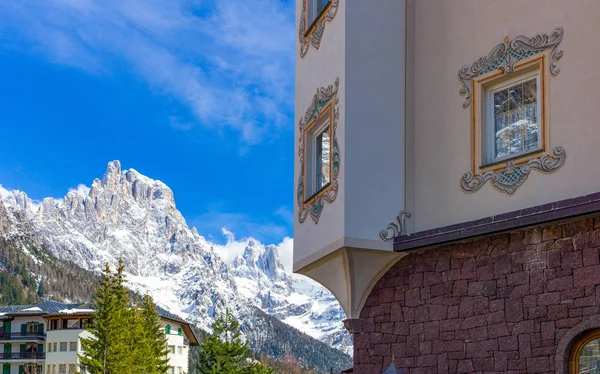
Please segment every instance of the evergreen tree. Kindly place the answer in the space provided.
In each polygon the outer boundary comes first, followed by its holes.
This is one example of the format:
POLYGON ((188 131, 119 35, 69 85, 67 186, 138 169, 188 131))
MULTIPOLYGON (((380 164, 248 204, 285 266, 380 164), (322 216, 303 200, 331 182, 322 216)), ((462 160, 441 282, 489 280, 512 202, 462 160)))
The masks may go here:
POLYGON ((272 369, 268 369, 262 364, 257 362, 249 363, 250 354, 251 352, 248 343, 242 339, 238 321, 226 310, 225 316, 219 316, 212 325, 213 333, 207 337, 201 344, 199 353, 197 369, 200 374, 268 374, 272 373, 272 369))
POLYGON ((115 322, 112 312, 115 305, 115 299, 113 294, 113 290, 115 285, 115 280, 108 264, 107 263, 105 269, 102 275, 102 279, 96 289, 96 294, 94 298, 94 306, 95 310, 94 319, 94 323, 86 327, 92 336, 85 338, 81 338, 82 349, 85 353, 79 355, 80 363, 83 368, 91 374, 114 374, 109 369, 109 364, 112 360, 109 354, 110 350, 110 346, 115 342, 112 339, 112 333, 115 327, 115 322))
POLYGON ((132 311, 129 306, 130 302, 128 293, 124 286, 125 281, 123 273, 125 267, 120 259, 116 273, 112 273, 108 264, 106 266, 94 298, 94 323, 86 328, 92 336, 81 339, 84 354, 79 355, 81 364, 90 374, 134 374, 133 357, 135 357, 135 346, 133 338, 136 327, 132 311))
POLYGON ((167 341, 162 326, 159 321, 159 315, 155 308, 155 304, 149 295, 144 296, 140 305, 135 310, 134 318, 136 327, 134 341, 136 348, 137 357, 135 358, 136 372, 147 374, 165 374, 169 368, 167 354, 167 341))
POLYGON ((134 336, 137 329, 134 317, 134 308, 131 308, 131 300, 129 296, 129 291, 125 288, 124 265, 122 258, 120 258, 116 273, 113 276, 114 281, 113 296, 115 300, 114 309, 112 310, 114 326, 112 334, 114 341, 110 346, 109 354, 113 359, 110 366, 111 370, 111 374, 135 374, 134 370, 133 361, 135 356, 134 352, 137 347, 134 340, 134 336))

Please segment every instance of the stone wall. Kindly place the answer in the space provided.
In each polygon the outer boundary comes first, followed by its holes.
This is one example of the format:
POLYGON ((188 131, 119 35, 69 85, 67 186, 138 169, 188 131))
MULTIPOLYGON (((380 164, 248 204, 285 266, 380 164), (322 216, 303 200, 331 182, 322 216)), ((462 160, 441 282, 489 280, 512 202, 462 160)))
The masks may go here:
POLYGON ((361 332, 354 335, 354 373, 381 373, 390 363, 393 354, 396 364, 406 373, 555 373, 555 359, 561 368, 564 363, 564 355, 557 355, 556 348, 567 331, 600 314, 600 218, 586 218, 566 223, 532 228, 417 251, 402 259, 383 276, 368 298, 360 318, 361 332))

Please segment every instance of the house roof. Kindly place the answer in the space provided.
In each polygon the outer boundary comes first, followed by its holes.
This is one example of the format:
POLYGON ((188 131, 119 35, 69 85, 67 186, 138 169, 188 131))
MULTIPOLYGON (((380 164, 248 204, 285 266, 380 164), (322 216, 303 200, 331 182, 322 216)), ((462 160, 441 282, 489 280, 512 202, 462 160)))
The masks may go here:
MULTIPOLYGON (((0 306, 0 320, 12 319, 19 316, 46 316, 85 315, 90 315, 93 311, 94 306, 90 303, 65 303, 49 300, 37 304, 27 305, 20 305, 0 306)), ((175 322, 180 323, 186 335, 190 341, 190 345, 198 345, 198 340, 191 328, 190 323, 161 307, 155 305, 155 308, 161 318, 175 322)))

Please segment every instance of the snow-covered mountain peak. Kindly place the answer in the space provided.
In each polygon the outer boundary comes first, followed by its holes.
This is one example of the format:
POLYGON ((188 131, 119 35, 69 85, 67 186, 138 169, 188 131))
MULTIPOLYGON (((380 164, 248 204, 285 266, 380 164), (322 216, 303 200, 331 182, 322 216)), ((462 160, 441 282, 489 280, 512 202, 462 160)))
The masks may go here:
POLYGON ((208 330, 216 315, 228 308, 243 322, 251 308, 257 307, 309 334, 347 352, 349 337, 340 322, 343 316, 340 306, 331 295, 320 286, 309 287, 310 295, 297 292, 291 275, 285 271, 277 246, 264 245, 256 240, 249 239, 241 256, 236 257, 232 264, 226 264, 213 248, 218 245, 209 242, 194 228, 190 228, 176 206, 172 190, 165 183, 150 178, 133 169, 122 170, 120 161, 110 161, 101 180, 96 178, 89 187, 82 185, 70 190, 61 199, 45 198, 38 207, 23 192, 10 192, 4 199, 7 213, 0 212, 0 231, 6 230, 2 214, 23 223, 16 230, 11 224, 10 231, 30 229, 45 246, 58 257, 75 263, 90 270, 100 270, 107 262, 114 268, 119 258, 123 258, 129 278, 129 286, 136 291, 152 295, 158 304, 208 330))

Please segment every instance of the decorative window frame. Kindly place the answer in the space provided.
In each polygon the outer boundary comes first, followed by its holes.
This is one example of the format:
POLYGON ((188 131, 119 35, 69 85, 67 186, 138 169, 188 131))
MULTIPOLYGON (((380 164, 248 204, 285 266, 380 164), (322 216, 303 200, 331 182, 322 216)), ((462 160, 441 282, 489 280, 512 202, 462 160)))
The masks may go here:
POLYGON ((472 169, 477 174, 506 168, 505 164, 507 160, 520 164, 539 157, 548 151, 548 147, 550 143, 549 118, 549 83, 546 71, 548 54, 544 53, 540 55, 535 55, 515 63, 513 72, 505 75, 502 71, 497 70, 473 79, 473 96, 471 108, 472 160, 472 169), (540 108, 538 123, 540 127, 540 147, 530 152, 507 157, 500 160, 490 160, 486 154, 490 127, 487 98, 483 100, 483 96, 488 96, 489 89, 504 83, 529 77, 530 74, 538 77, 538 92, 542 94, 538 97, 540 108))
POLYGON ((460 69, 458 75, 463 87, 458 92, 467 98, 463 104, 464 109, 471 106, 471 170, 464 174, 461 180, 462 191, 469 193, 477 191, 489 180, 494 188, 509 195, 513 194, 527 179, 532 169, 547 173, 555 171, 564 164, 566 155, 563 147, 553 147, 550 154, 549 95, 549 73, 555 77, 560 72, 555 63, 564 55, 558 48, 563 36, 563 28, 556 28, 550 35, 539 34, 531 38, 524 36, 518 36, 511 41, 507 38, 491 50, 488 55, 479 59, 470 66, 466 65, 460 69), (490 162, 484 155, 484 141, 487 118, 483 95, 487 94, 485 89, 534 71, 538 73, 538 90, 541 94, 540 103, 540 147, 536 150, 500 160, 490 162))
POLYGON ((311 45, 318 50, 322 39, 325 28, 327 22, 331 22, 336 16, 340 0, 331 0, 323 9, 311 25, 308 25, 308 0, 303 0, 303 5, 300 18, 299 29, 300 53, 300 57, 304 58, 307 53, 310 46, 311 45))
POLYGON ((339 146, 336 133, 339 117, 339 100, 337 95, 339 86, 339 78, 336 78, 334 84, 326 87, 319 88, 306 112, 299 122, 300 138, 299 136, 298 154, 300 165, 300 172, 297 189, 298 221, 302 224, 309 215, 317 225, 325 204, 334 202, 337 196, 339 184, 338 180, 340 161, 340 155, 339 146), (318 123, 326 115, 330 116, 329 122, 331 138, 330 165, 330 182, 311 196, 306 197, 306 185, 307 177, 306 172, 307 168, 306 164, 307 160, 306 153, 308 150, 306 143, 307 137, 312 126, 318 123))

